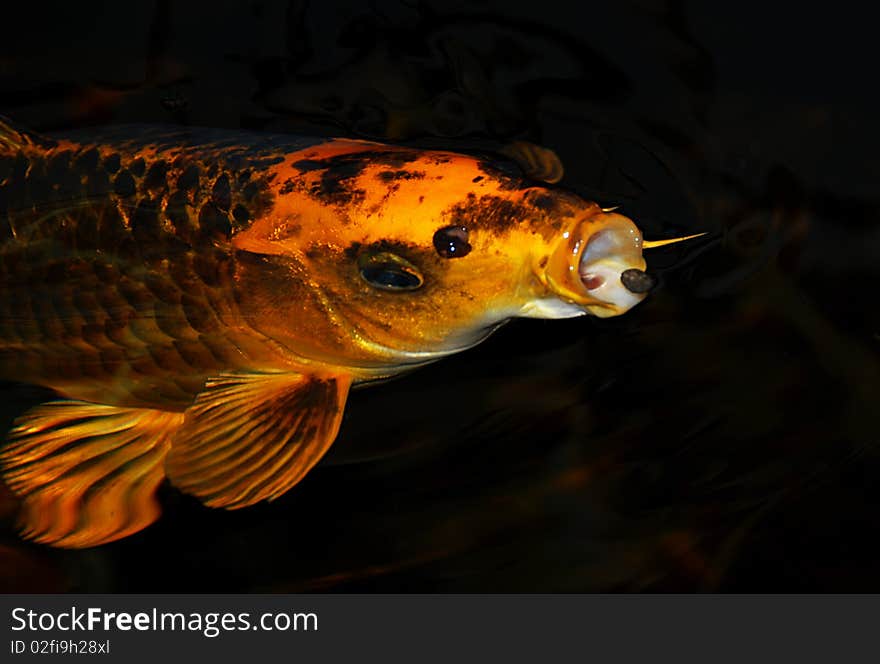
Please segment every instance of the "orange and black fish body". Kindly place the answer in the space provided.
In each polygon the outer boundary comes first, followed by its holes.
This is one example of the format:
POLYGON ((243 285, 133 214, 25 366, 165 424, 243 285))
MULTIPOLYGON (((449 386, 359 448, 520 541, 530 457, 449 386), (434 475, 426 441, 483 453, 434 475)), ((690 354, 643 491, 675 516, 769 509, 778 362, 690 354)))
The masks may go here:
POLYGON ((511 316, 619 315, 645 297, 621 286, 622 273, 644 270, 640 234, 632 222, 562 190, 546 188, 473 156, 348 140, 284 137, 206 130, 121 127, 45 138, 0 125, 0 377, 53 388, 61 399, 36 407, 19 418, 0 454, 4 481, 21 497, 24 535, 56 546, 90 546, 122 537, 146 526, 158 516, 154 490, 164 478, 209 505, 236 508, 279 496, 304 476, 335 439, 350 385, 390 376, 474 345, 511 316))
MULTIPOLYGON (((74 397, 103 401, 111 390, 114 405, 179 404, 183 410, 204 385, 207 376, 235 367, 252 335, 235 338, 231 235, 271 208, 273 196, 265 169, 280 159, 258 143, 244 146, 220 142, 209 132, 177 135, 154 131, 148 140, 140 129, 137 140, 95 136, 82 143, 63 139, 0 156, 0 210, 0 369, 5 377, 49 385, 74 397), (173 161, 160 156, 171 146, 181 152, 173 161), (185 150, 194 137, 204 139, 185 150)), ((316 140, 291 141, 281 149, 295 150, 315 144, 316 140)))

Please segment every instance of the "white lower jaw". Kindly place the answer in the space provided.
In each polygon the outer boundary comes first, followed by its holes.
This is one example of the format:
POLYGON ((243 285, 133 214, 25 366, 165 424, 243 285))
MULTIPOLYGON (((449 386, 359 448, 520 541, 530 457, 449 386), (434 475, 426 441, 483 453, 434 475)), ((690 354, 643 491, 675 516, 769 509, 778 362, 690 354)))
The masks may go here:
POLYGON ((517 317, 547 319, 561 319, 582 316, 587 313, 581 306, 553 297, 549 297, 533 300, 524 305, 517 315, 517 317))

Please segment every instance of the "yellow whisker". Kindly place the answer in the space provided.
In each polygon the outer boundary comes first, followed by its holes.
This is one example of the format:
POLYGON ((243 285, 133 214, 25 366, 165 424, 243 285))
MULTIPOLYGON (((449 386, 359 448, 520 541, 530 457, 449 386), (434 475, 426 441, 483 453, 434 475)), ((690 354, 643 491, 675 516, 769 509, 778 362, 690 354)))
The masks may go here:
POLYGON ((642 241, 642 248, 645 249, 655 248, 691 239, 703 236, 708 233, 702 233, 664 240, 646 241, 642 241))

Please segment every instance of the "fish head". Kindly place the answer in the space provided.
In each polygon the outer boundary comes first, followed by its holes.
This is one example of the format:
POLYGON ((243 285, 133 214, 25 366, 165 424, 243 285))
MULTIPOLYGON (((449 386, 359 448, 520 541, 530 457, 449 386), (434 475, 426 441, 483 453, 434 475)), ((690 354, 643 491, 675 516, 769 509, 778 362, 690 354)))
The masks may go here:
POLYGON ((240 301, 253 326, 306 355, 353 365, 421 363, 468 348, 512 317, 563 318, 588 314, 605 317, 622 314, 646 296, 625 287, 620 276, 628 270, 642 271, 641 234, 633 222, 560 188, 539 186, 482 159, 452 153, 369 147, 357 142, 346 142, 332 150, 316 151, 281 167, 273 211, 234 238, 235 247, 261 258, 243 261, 240 301))

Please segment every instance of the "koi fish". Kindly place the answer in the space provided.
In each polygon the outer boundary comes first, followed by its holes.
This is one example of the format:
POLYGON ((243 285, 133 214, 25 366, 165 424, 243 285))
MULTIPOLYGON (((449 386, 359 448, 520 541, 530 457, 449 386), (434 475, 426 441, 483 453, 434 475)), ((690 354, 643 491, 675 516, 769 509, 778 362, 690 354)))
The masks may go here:
MULTIPOLYGON (((278 497, 299 482, 326 452, 336 436, 350 388, 392 376, 475 346, 511 317, 618 316, 643 300, 650 284, 641 250, 647 245, 633 221, 561 189, 549 188, 486 158, 352 140, 274 136, 202 129, 119 127, 45 137, 0 123, 0 378, 50 387, 60 398, 33 407, 17 419, 0 454, 2 478, 19 499, 22 536, 59 547, 91 547, 140 531, 160 516, 155 492, 163 479, 209 506, 236 509, 278 497)), ((533 166, 548 163, 546 150, 526 160, 533 166)), ((562 175, 553 163, 549 180, 562 175)))

